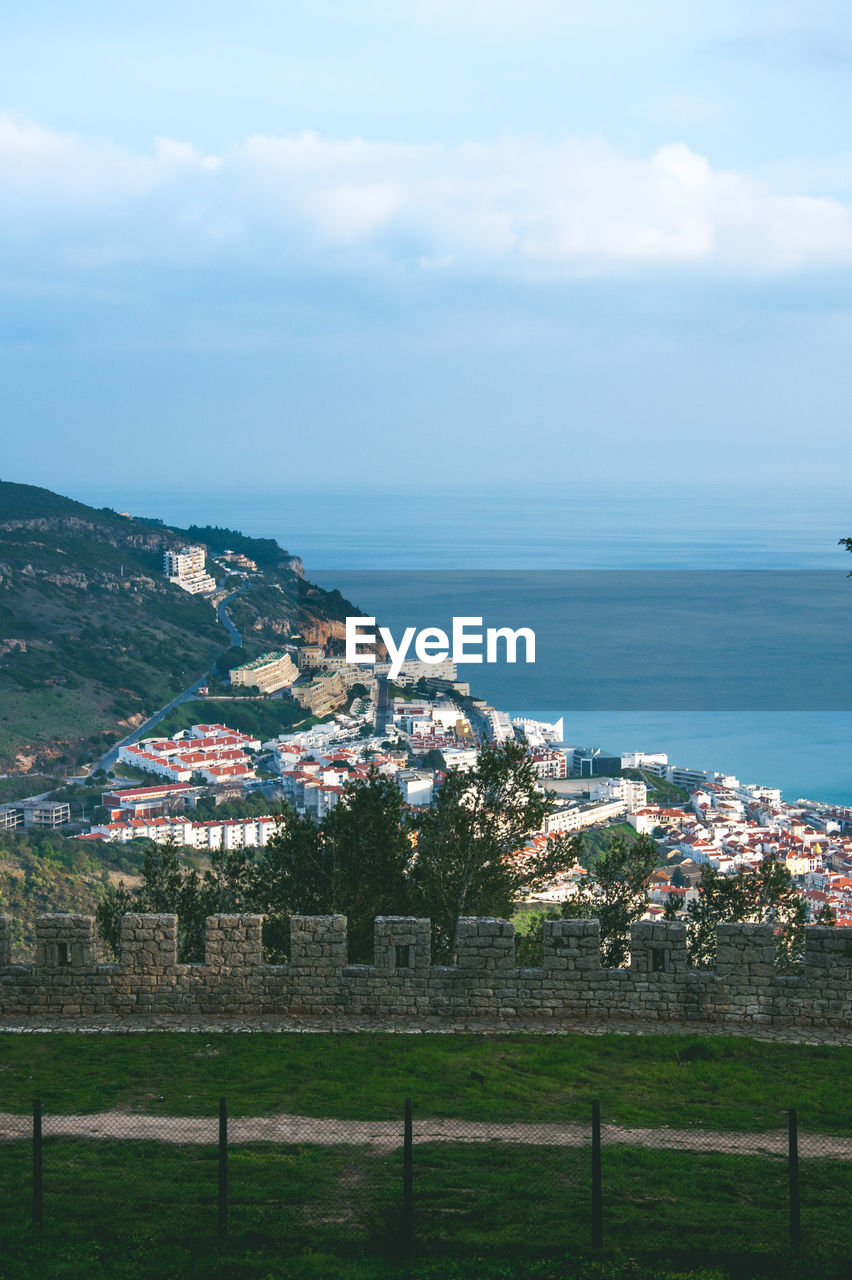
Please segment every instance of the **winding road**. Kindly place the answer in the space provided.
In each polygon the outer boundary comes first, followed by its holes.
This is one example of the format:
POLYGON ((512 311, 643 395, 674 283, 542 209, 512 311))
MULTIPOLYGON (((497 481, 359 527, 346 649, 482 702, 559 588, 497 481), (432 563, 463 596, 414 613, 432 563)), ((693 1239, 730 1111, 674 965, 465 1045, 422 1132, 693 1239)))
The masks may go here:
MULTIPOLYGON (((205 671, 191 686, 184 690, 167 704, 154 713, 106 752, 92 767, 92 774, 101 769, 107 772, 113 769, 118 760, 118 754, 121 747, 132 744, 147 734, 175 707, 196 697, 199 690, 207 681, 209 673, 205 671)), ((216 605, 216 615, 228 634, 232 647, 242 647, 242 637, 228 615, 226 606, 233 598, 249 589, 251 583, 245 583, 226 596, 216 605)))

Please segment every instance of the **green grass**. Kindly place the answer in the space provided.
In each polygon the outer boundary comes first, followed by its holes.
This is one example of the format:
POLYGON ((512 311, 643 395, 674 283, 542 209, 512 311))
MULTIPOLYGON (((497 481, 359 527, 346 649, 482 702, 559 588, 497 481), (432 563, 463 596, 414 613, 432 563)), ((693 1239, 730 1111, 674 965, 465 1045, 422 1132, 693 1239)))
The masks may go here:
POLYGON ((56 786, 56 778, 45 775, 30 775, 28 776, 14 776, 0 780, 0 804, 8 804, 35 794, 40 794, 47 791, 56 786))
MULTIPOLYGON (((135 766, 122 762, 117 762, 111 771, 114 777, 118 779, 143 783, 150 783, 152 779, 151 772, 141 770, 135 766)), ((108 789, 106 784, 103 789, 108 789)))
POLYGON ((582 853, 580 857, 580 864, 587 868, 591 866, 599 855, 608 848, 613 837, 622 836, 632 843, 637 837, 637 831, 627 822, 615 822, 603 827, 582 832, 582 853))
POLYGON ((72 743, 100 732, 104 726, 104 716, 85 691, 61 688, 21 691, 4 687, 2 694, 2 709, 0 713, 0 759, 12 759, 15 752, 30 747, 34 748, 72 743))
POLYGON ((288 730, 305 718, 304 710, 287 697, 279 699, 238 700, 232 699, 198 699, 181 704, 170 711, 157 726, 156 733, 167 736, 198 723, 224 723, 240 732, 247 733, 265 740, 288 730))
POLYGON ((775 1044, 730 1037, 537 1035, 261 1034, 146 1033, 142 1034, 0 1035, 0 1110, 28 1111, 34 1096, 41 1096, 46 1112, 87 1112, 120 1108, 163 1114, 213 1114, 221 1095, 227 1095, 232 1115, 258 1115, 282 1112, 356 1119, 398 1118, 405 1097, 411 1096, 420 1115, 511 1121, 588 1121, 591 1100, 599 1098, 605 1120, 631 1125, 761 1130, 785 1125, 787 1107, 797 1105, 803 1131, 852 1133, 852 1096, 840 1083, 849 1076, 852 1048, 775 1044))
POLYGON ((852 1166, 810 1161, 801 1167, 803 1258, 791 1266, 787 1244, 785 1164, 762 1158, 603 1149, 603 1251, 590 1248, 590 1159, 588 1151, 501 1145, 478 1146, 414 1145, 415 1245, 410 1259, 401 1254, 401 1155, 362 1147, 232 1146, 229 1153, 229 1238, 216 1244, 217 1166, 215 1148, 47 1139, 44 1150, 44 1218, 40 1234, 30 1227, 31 1152, 26 1141, 0 1146, 0 1275, 160 1277, 195 1276, 414 1277, 581 1277, 596 1278, 767 1276, 840 1277, 852 1247, 852 1227, 844 1209, 852 1189, 852 1166))
POLYGON ((617 771, 615 776, 628 778, 645 782, 648 789, 648 803, 661 804, 668 807, 688 806, 690 802, 690 791, 647 770, 632 768, 625 768, 617 771))

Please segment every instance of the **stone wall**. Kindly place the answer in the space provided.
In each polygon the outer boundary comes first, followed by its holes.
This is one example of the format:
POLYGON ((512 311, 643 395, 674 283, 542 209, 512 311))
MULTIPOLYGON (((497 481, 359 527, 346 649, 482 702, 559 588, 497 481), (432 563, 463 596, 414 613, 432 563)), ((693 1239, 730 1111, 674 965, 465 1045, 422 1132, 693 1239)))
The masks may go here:
POLYGON ((35 963, 12 964, 10 918, 0 916, 0 1018, 7 1021, 96 1017, 359 1015, 406 1019, 521 1018, 553 1021, 686 1022, 713 1027, 763 1025, 852 1029, 852 938, 844 928, 808 928, 803 974, 789 977, 775 972, 772 927, 765 925, 719 925, 716 971, 699 971, 688 968, 684 924, 639 922, 631 930, 630 967, 611 971, 601 968, 598 922, 561 919, 545 923, 541 967, 521 968, 515 966, 513 925, 497 919, 461 920, 455 966, 431 965, 429 920, 391 917, 376 919, 374 964, 347 965, 346 919, 342 916, 292 918, 290 962, 282 966, 263 963, 259 915, 219 915, 207 920, 205 962, 196 964, 177 963, 177 918, 170 915, 126 915, 122 922, 122 959, 118 964, 98 963, 95 921, 91 917, 51 914, 37 919, 35 963))

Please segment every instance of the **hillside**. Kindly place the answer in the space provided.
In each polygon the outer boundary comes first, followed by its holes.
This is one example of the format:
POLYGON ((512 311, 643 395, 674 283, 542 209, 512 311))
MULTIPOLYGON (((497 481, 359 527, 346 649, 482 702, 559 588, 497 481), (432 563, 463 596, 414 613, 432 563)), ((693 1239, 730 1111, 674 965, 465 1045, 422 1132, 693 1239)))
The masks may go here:
MULTIPOLYGON (((337 592, 329 593, 303 580, 301 562, 271 539, 256 539, 216 526, 175 529, 154 518, 131 517, 106 508, 95 508, 35 486, 0 481, 0 769, 11 772, 70 767, 93 758, 210 669, 228 647, 228 639, 209 600, 190 595, 163 578, 163 551, 190 542, 203 544, 212 555, 235 549, 255 560, 262 574, 234 601, 232 615, 249 657, 297 633, 318 640, 340 635, 349 606, 337 592)), ((211 570, 224 585, 226 575, 210 565, 211 570)))

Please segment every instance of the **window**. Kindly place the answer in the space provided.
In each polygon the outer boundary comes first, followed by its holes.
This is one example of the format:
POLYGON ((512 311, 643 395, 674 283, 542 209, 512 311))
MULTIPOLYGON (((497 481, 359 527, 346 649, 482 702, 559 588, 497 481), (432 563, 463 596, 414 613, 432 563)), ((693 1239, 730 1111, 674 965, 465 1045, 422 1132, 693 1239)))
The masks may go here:
POLYGON ((55 944, 55 962, 57 966, 66 965, 70 963, 70 950, 68 942, 59 942, 55 944))
POLYGON ((667 948, 657 947, 651 948, 651 972, 667 972, 669 968, 669 954, 667 948))
POLYGON ((413 968, 413 947, 407 944, 396 944, 394 949, 395 953, 395 969, 401 969, 413 968))

